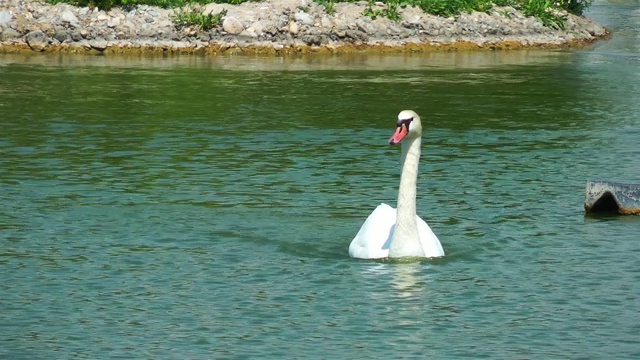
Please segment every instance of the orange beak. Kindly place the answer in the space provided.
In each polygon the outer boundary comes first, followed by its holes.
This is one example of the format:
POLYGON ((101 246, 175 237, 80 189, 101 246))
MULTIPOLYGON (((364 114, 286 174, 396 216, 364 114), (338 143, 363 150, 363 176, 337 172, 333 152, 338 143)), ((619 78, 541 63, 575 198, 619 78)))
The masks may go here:
POLYGON ((402 123, 402 124, 398 126, 394 134, 389 140, 389 144, 393 145, 396 144, 400 143, 408 133, 408 128, 406 124, 402 123))

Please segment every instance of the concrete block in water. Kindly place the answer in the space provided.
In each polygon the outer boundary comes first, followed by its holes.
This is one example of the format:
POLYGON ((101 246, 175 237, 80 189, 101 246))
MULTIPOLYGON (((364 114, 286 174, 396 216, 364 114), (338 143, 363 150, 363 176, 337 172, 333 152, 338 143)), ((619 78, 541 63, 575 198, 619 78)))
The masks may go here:
POLYGON ((588 212, 612 212, 622 214, 633 214, 640 215, 640 183, 624 183, 605 181, 587 181, 585 197, 585 210, 588 212))

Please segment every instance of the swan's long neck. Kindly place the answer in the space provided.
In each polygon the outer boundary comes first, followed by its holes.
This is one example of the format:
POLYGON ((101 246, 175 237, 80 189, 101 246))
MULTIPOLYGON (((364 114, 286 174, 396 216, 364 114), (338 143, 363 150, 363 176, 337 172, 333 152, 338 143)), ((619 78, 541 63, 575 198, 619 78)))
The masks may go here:
POLYGON ((416 216, 416 191, 419 159, 421 150, 421 137, 412 139, 406 139, 402 144, 402 155, 401 159, 402 167, 397 206, 396 224, 389 252, 389 257, 421 257, 425 255, 419 237, 416 216))

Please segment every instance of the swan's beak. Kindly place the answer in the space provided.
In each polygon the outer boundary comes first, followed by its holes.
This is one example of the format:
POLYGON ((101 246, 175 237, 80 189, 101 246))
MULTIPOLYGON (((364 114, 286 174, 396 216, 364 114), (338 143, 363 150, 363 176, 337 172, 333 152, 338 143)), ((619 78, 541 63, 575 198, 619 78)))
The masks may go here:
POLYGON ((401 123, 397 128, 394 134, 389 140, 389 144, 393 145, 396 144, 400 143, 408 133, 408 127, 405 123, 401 123))

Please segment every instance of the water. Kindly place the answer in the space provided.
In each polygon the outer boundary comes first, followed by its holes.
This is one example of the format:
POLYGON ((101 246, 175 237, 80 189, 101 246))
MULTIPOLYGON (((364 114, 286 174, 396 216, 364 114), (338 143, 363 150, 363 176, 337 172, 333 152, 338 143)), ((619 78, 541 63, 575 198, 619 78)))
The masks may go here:
POLYGON ((0 55, 0 244, 0 357, 8 359, 95 358, 488 358, 639 358, 640 217, 585 216, 582 206, 586 179, 639 180, 640 96, 640 7, 637 2, 598 3, 590 12, 617 34, 613 39, 583 50, 427 54, 411 56, 346 56, 331 58, 134 58, 0 55), (396 203, 399 149, 385 144, 395 125, 395 115, 405 107, 421 113, 425 130, 417 209, 439 236, 448 255, 441 259, 412 263, 355 260, 348 257, 347 246, 370 211, 380 202, 396 203))

